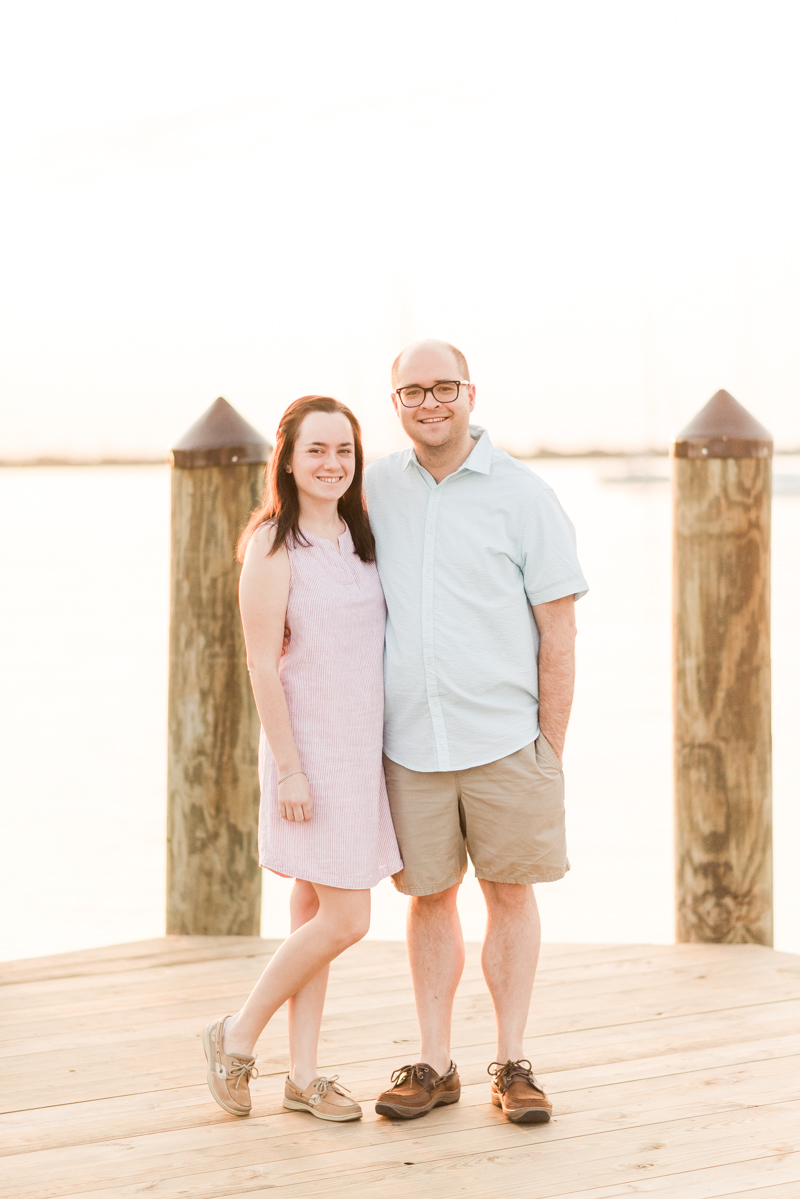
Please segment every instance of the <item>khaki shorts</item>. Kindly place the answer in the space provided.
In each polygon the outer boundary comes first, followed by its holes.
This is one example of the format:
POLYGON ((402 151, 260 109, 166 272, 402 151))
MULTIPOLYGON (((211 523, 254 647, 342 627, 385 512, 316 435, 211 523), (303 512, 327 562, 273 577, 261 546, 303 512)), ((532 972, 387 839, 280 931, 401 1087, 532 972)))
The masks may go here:
POLYGON ((396 889, 405 894, 419 896, 438 893, 462 881, 470 855, 477 878, 494 882, 526 884, 560 880, 569 868, 566 852, 563 773, 558 758, 542 733, 535 741, 502 759, 460 771, 438 772, 416 772, 383 757, 392 818, 404 866, 393 878, 396 889))

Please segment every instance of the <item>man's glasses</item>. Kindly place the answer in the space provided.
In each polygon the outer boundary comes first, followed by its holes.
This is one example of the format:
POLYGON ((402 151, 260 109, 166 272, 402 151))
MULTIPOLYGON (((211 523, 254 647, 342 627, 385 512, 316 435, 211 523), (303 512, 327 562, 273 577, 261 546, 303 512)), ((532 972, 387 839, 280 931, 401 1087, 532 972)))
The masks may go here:
POLYGON ((458 398, 461 385, 469 386, 469 382, 461 381, 440 381, 432 387, 427 388, 417 385, 412 385, 396 389, 395 393, 404 407, 409 408, 416 408, 423 404, 428 393, 431 393, 436 400, 441 403, 452 403, 458 398))

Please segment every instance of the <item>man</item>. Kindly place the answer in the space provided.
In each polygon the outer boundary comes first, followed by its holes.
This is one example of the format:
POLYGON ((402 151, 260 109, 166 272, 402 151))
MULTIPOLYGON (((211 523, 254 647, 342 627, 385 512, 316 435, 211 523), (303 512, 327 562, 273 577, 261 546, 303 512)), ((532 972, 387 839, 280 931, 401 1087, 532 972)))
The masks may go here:
POLYGON ((567 869, 561 760, 573 693, 574 663, 574 601, 588 590, 576 557, 574 530, 551 489, 527 468, 493 446, 486 431, 468 424, 476 395, 463 354, 445 342, 423 340, 402 351, 392 367, 393 405, 414 447, 373 462, 366 472, 367 499, 387 606, 385 677, 385 769, 392 814, 405 867, 393 878, 398 891, 409 895, 408 946, 421 1039, 420 1061, 396 1071, 375 1110, 393 1118, 413 1118, 460 1098, 460 1079, 450 1055, 451 1010, 465 957, 456 896, 470 856, 487 904, 488 920, 481 964, 497 1019, 497 1060, 490 1065, 492 1099, 514 1123, 548 1121, 552 1108, 524 1055, 523 1040, 540 944, 540 925, 532 884, 560 879, 567 869))

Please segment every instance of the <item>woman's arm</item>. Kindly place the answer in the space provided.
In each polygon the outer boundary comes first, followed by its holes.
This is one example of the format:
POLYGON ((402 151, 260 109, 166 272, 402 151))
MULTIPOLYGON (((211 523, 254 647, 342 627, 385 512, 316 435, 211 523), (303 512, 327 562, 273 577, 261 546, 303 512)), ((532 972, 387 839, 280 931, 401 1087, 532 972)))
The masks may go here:
POLYGON ((279 678, 278 667, 282 652, 290 582, 290 563, 285 545, 272 556, 268 556, 274 536, 274 527, 265 525, 258 529, 249 542, 240 578, 239 597, 247 654, 247 664, 259 717, 277 766, 278 778, 290 775, 278 788, 278 804, 280 815, 287 820, 301 822, 311 819, 312 802, 308 781, 302 769, 290 722, 284 691, 279 678))

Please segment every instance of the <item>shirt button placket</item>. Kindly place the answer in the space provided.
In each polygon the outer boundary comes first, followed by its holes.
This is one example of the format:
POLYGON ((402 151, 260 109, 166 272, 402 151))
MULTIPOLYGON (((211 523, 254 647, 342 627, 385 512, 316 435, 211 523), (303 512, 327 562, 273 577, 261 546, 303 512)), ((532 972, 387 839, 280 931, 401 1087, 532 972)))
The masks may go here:
POLYGON ((431 492, 427 506, 425 546, 423 558, 423 646, 427 696, 437 750, 439 770, 449 769, 449 751, 438 693, 438 683, 434 666, 435 652, 435 634, 433 601, 434 595, 434 570, 435 536, 440 494, 438 488, 431 492))

